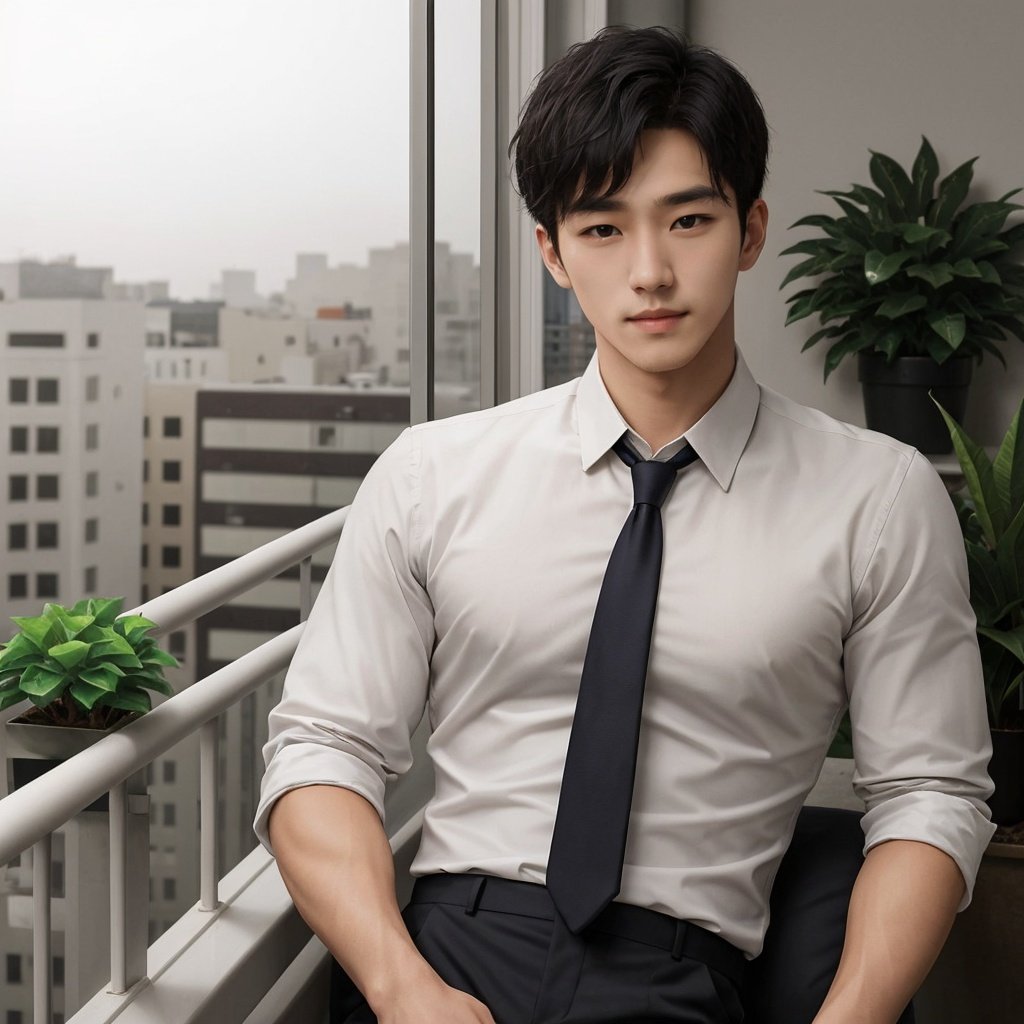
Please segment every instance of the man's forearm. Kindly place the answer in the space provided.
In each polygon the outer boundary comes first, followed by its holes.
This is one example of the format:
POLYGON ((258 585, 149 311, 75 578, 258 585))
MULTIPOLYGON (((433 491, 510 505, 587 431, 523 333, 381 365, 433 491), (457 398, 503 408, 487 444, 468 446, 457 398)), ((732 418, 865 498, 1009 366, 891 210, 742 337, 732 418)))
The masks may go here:
POLYGON ((281 875, 301 915, 328 948, 375 1010, 416 972, 433 973, 414 946, 405 927, 396 901, 392 852, 377 812, 361 795, 341 787, 318 785, 289 790, 274 804, 267 828, 281 875))
POLYGON ((917 841, 892 840, 871 848, 865 859, 852 892, 842 956, 833 984, 813 1024, 894 1024, 929 972, 949 934, 965 888, 963 877, 955 861, 936 847, 917 841))

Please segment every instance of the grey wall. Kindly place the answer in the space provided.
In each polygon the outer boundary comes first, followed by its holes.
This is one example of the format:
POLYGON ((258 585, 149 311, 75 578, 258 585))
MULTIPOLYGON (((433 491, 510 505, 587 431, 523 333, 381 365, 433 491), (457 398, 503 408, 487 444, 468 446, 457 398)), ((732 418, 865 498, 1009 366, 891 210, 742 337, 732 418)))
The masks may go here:
MULTIPOLYGON (((794 260, 776 253, 807 234, 806 229, 787 231, 787 226, 808 212, 839 212, 832 202, 813 189, 845 188, 854 181, 868 183, 868 148, 883 151, 908 166, 924 133, 938 152, 942 173, 978 154, 972 198, 993 198, 1024 183, 1024 117, 1022 113, 1024 6, 1019 0, 857 0, 692 0, 686 11, 691 38, 723 52, 744 71, 762 100, 774 136, 766 196, 771 216, 768 244, 758 266, 741 277, 737 302, 737 339, 756 377, 768 386, 847 421, 864 424, 855 360, 848 360, 823 385, 824 342, 801 355, 800 348, 818 322, 812 318, 784 328, 786 309, 778 285, 794 260)), ((1009 372, 990 355, 976 372, 965 424, 986 445, 1001 437, 1024 392, 1024 345, 1013 340, 1005 345, 1009 372)))

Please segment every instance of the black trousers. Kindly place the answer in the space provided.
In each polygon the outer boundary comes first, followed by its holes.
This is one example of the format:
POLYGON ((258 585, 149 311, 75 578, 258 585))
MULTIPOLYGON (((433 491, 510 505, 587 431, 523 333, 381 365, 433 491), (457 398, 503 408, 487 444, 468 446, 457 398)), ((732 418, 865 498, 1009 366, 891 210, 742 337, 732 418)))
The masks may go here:
MULTIPOLYGON (((554 910, 545 887, 481 875, 436 875, 418 879, 403 918, 419 952, 448 985, 469 993, 487 1005, 497 1024, 737 1024, 745 1019, 740 997, 746 964, 743 953, 712 932, 646 909, 613 903, 580 937, 571 933, 554 910)), ((330 1024, 372 1024, 378 1020, 340 966, 333 964, 330 1024)))

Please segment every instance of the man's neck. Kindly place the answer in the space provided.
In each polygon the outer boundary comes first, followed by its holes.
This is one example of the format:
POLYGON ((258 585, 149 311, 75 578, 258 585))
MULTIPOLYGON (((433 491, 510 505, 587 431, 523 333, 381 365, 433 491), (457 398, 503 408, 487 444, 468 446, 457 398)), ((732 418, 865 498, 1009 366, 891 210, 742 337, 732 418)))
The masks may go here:
POLYGON ((712 407, 728 386, 736 366, 736 345, 730 341, 721 354, 706 353, 714 358, 696 359, 686 366, 668 373, 651 373, 641 370, 626 360, 610 346, 598 345, 598 361, 602 379, 613 402, 626 422, 655 452, 690 429, 712 407))

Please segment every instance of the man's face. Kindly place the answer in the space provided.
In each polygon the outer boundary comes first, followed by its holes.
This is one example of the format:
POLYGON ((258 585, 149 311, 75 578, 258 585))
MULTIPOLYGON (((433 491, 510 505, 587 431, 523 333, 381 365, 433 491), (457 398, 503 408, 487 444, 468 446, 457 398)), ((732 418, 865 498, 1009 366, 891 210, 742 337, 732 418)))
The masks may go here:
POLYGON ((536 228, 543 258, 558 284, 573 290, 596 335, 602 371, 616 365, 629 372, 629 365, 647 374, 666 374, 689 366, 691 370, 731 362, 733 343, 733 300, 738 272, 754 265, 764 243, 767 209, 759 199, 748 214, 746 236, 742 238, 733 192, 725 186, 731 207, 714 193, 702 151, 690 133, 675 129, 644 132, 630 178, 619 192, 588 207, 570 210, 558 229, 560 260, 543 228, 536 228))

